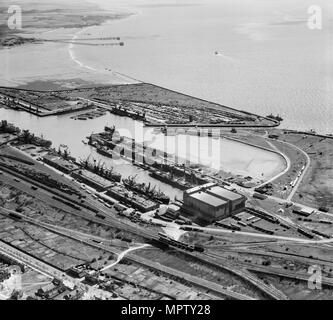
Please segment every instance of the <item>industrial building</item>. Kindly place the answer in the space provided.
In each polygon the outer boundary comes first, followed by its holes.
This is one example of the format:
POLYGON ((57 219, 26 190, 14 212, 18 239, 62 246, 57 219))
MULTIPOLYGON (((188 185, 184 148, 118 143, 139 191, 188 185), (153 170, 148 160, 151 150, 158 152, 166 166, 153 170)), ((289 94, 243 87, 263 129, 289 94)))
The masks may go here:
POLYGON ((73 178, 97 190, 98 191, 104 191, 113 186, 112 182, 101 177, 89 171, 80 169, 82 170, 73 172, 72 175, 73 178))
POLYGON ((159 204, 147 198, 133 192, 129 191, 121 185, 119 184, 115 186, 114 186, 107 191, 106 194, 111 197, 142 212, 147 212, 152 211, 158 209, 159 205, 159 204))
POLYGON ((217 221, 238 213, 245 209, 246 197, 242 195, 223 188, 213 183, 209 183, 185 191, 183 198, 184 205, 183 210, 193 216, 209 222, 217 221))
POLYGON ((74 171, 79 169, 79 167, 73 163, 62 158, 58 156, 51 155, 47 155, 43 157, 43 162, 55 168, 60 171, 65 172, 63 173, 69 174, 73 172, 74 171))

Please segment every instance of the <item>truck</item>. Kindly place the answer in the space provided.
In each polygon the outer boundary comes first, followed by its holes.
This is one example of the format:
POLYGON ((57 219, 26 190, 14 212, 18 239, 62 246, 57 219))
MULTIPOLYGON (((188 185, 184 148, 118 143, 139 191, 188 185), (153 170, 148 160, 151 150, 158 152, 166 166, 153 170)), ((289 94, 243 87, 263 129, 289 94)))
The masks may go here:
POLYGON ((122 212, 126 210, 127 208, 127 207, 119 203, 116 203, 114 206, 114 207, 118 212, 122 212))
POLYGON ((107 218, 103 215, 97 213, 96 216, 97 218, 105 220, 103 219, 107 218))
POLYGON ((292 212, 295 214, 296 214, 306 217, 310 216, 311 214, 315 212, 313 209, 302 208, 298 207, 294 207, 292 212))
POLYGON ((260 200, 264 200, 268 198, 267 196, 256 192, 256 193, 253 194, 253 198, 259 199, 260 200))

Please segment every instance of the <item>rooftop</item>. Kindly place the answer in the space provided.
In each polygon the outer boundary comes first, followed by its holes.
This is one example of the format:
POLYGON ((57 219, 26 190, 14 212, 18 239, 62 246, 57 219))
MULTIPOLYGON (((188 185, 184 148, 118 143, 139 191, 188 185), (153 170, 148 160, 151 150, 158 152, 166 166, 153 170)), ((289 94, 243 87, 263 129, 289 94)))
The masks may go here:
POLYGON ((237 200, 241 198, 243 198, 243 196, 239 194, 228 190, 218 186, 215 186, 208 189, 207 190, 208 193, 220 198, 231 200, 237 200))
POLYGON ((206 184, 197 186, 192 188, 185 191, 185 193, 190 194, 192 194, 196 192, 199 192, 200 190, 212 187, 216 185, 215 183, 208 183, 206 184))
POLYGON ((202 202, 210 205, 215 207, 219 207, 223 205, 227 204, 227 202, 215 196, 209 194, 205 192, 199 192, 197 193, 191 194, 191 198, 197 199, 198 200, 202 202))
POLYGON ((91 181, 96 183, 103 187, 107 188, 112 186, 114 184, 108 180, 89 171, 85 170, 80 170, 78 173, 78 174, 87 179, 91 180, 91 181))
POLYGON ((62 158, 57 156, 49 155, 45 155, 43 158, 56 164, 62 167, 64 167, 70 170, 75 170, 79 168, 78 166, 74 164, 69 161, 65 160, 62 158))

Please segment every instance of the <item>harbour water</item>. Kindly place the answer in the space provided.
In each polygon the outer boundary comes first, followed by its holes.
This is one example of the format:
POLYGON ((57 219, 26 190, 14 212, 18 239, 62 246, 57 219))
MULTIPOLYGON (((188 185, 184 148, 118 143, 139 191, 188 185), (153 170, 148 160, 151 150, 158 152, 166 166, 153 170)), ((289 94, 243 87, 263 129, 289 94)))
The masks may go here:
POLYGON ((150 177, 147 172, 124 160, 112 160, 97 153, 94 148, 82 142, 91 134, 102 132, 105 125, 111 126, 115 124, 121 135, 134 138, 139 142, 145 141, 146 145, 177 155, 181 158, 217 169, 258 179, 268 179, 276 175, 285 169, 285 162, 283 158, 275 153, 234 141, 223 139, 216 139, 208 137, 187 136, 183 135, 166 137, 162 134, 155 134, 151 128, 144 128, 143 123, 108 113, 101 117, 84 121, 71 119, 72 115, 65 115, 39 118, 26 112, 4 109, 0 109, 0 120, 4 119, 23 129, 27 128, 36 135, 41 136, 52 141, 55 149, 63 144, 67 145, 71 155, 79 159, 84 159, 90 155, 95 159, 100 159, 108 166, 113 166, 117 172, 121 173, 124 178, 135 174, 139 182, 150 182, 154 185, 159 185, 161 189, 173 198, 174 196, 181 197, 181 191, 173 188, 150 177))

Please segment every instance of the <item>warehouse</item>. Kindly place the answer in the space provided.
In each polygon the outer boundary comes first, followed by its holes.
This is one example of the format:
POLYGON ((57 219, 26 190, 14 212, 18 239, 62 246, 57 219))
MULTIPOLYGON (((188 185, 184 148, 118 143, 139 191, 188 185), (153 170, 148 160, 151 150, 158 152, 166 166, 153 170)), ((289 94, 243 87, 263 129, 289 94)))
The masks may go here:
POLYGON ((47 155, 43 157, 43 161, 47 164, 57 169, 58 170, 63 172, 67 174, 71 173, 74 171, 79 169, 79 167, 71 162, 64 159, 58 156, 51 155, 47 155))
POLYGON ((78 170, 80 171, 73 172, 72 175, 73 178, 99 191, 104 191, 109 188, 113 185, 113 183, 93 173, 86 170, 78 170))
POLYGON ((206 192, 228 202, 229 211, 232 215, 240 212, 244 210, 245 206, 246 199, 244 196, 226 189, 218 186, 213 186, 213 187, 206 189, 206 192))
POLYGON ((116 185, 109 189, 106 194, 111 197, 142 212, 147 212, 152 211, 158 209, 159 205, 155 202, 141 195, 131 192, 130 193, 127 189, 120 185, 116 185))
POLYGON ((184 198, 183 196, 184 205, 182 209, 193 216, 209 222, 220 220, 243 211, 245 207, 246 197, 237 193, 225 189, 213 183, 209 183, 201 186, 190 189, 184 192, 184 198))

